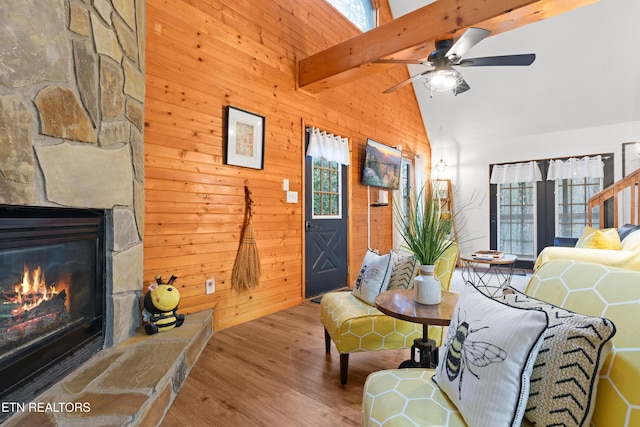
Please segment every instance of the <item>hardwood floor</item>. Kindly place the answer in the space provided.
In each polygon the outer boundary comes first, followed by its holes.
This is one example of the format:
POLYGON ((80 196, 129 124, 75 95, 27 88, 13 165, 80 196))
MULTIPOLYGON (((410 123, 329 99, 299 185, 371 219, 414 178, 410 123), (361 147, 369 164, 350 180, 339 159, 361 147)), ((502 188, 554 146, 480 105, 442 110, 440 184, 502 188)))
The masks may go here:
POLYGON ((363 385, 368 374, 375 371, 397 367, 401 362, 409 357, 409 350, 354 353, 350 356, 348 385, 342 386, 339 379, 339 356, 333 344, 330 355, 325 352, 323 327, 320 321, 319 304, 307 301, 302 305, 215 333, 179 393, 161 425, 165 427, 199 426, 234 427, 263 426, 360 426, 363 385))

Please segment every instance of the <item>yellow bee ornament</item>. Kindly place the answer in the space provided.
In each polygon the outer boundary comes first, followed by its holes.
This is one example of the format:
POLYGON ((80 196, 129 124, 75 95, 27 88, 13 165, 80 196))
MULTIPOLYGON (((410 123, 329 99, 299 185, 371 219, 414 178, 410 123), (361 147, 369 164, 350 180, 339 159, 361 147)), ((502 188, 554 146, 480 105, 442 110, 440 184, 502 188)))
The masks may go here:
POLYGON ((185 316, 177 313, 180 296, 178 289, 173 284, 177 277, 173 274, 166 284, 160 276, 156 276, 156 282, 150 285, 144 298, 142 314, 145 325, 145 332, 149 335, 170 330, 183 324, 185 316))

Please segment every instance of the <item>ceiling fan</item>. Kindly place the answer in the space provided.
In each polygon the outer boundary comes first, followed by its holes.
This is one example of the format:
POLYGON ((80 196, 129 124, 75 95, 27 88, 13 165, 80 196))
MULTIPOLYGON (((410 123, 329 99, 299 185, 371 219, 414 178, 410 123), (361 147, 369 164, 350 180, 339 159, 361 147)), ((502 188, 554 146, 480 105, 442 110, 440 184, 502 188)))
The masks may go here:
POLYGON ((495 66, 527 66, 532 64, 536 58, 535 54, 525 54, 462 59, 463 55, 471 48, 480 42, 490 34, 489 30, 478 28, 469 28, 454 44, 452 39, 437 40, 435 44, 436 49, 428 56, 427 61, 392 59, 381 59, 373 62, 380 63, 419 64, 429 67, 429 69, 413 76, 387 89, 382 93, 391 93, 412 82, 424 78, 426 88, 433 92, 452 90, 455 95, 468 91, 470 87, 464 79, 461 73, 452 67, 495 66))

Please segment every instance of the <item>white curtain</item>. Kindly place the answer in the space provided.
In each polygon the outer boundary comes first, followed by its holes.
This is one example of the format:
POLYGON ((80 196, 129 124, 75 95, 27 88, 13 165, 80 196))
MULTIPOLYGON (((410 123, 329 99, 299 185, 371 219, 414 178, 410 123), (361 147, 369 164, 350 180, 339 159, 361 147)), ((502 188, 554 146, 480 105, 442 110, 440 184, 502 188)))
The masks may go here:
POLYGON ((525 182, 533 182, 542 180, 541 172, 538 163, 532 160, 531 162, 500 165, 495 165, 493 168, 490 180, 490 184, 501 184, 525 182))
POLYGON ((588 177, 597 178, 602 178, 604 175, 604 165, 600 155, 594 157, 572 158, 564 161, 562 160, 551 160, 548 171, 547 180, 571 179, 576 178, 584 178, 588 177))
POLYGON ((321 131, 315 127, 311 129, 311 133, 306 155, 315 158, 323 158, 329 161, 335 161, 343 165, 350 165, 350 161, 348 139, 321 131))

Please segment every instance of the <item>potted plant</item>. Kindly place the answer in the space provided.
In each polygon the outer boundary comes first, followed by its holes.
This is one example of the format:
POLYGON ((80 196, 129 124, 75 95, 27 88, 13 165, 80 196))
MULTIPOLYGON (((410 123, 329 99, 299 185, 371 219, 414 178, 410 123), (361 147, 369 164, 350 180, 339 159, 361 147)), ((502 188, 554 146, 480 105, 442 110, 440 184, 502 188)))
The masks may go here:
POLYGON ((410 204, 407 212, 403 214, 399 209, 395 209, 400 225, 400 230, 407 249, 414 254, 419 265, 419 274, 414 279, 414 298, 416 302, 424 304, 439 304, 441 297, 441 288, 440 281, 434 271, 435 263, 454 242, 451 236, 453 225, 453 213, 443 211, 441 202, 431 182, 428 182, 410 204))

